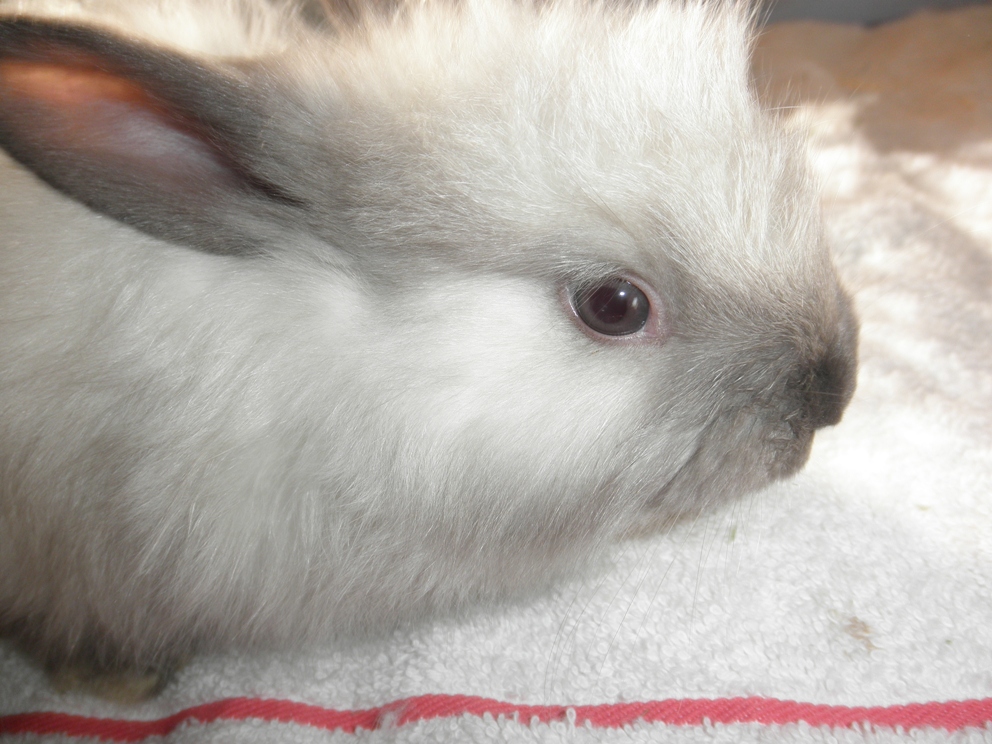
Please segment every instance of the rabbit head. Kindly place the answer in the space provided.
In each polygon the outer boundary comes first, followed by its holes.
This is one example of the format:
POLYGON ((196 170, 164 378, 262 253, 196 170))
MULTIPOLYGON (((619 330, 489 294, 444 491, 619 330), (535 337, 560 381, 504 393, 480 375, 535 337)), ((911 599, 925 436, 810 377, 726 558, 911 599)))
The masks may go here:
POLYGON ((240 4, 219 48, 158 38, 113 14, 73 20, 9 14, 0 21, 0 144, 20 165, 4 165, 0 221, 0 620, 51 659, 87 652, 105 664, 150 664, 201 647, 274 645, 381 631, 431 615, 527 594, 572 571, 616 539, 757 489, 802 467, 817 428, 838 422, 854 388, 857 326, 825 245, 802 142, 759 108, 748 85, 749 18, 740 6, 701 2, 637 4, 437 0, 369 11, 359 21, 314 23, 271 6, 240 4))

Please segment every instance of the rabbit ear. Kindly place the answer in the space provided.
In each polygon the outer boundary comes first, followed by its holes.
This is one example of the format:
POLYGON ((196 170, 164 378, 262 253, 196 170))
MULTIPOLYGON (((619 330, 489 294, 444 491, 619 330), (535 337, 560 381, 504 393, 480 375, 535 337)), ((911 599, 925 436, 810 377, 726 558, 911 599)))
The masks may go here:
POLYGON ((247 68, 210 66, 174 53, 127 41, 102 31, 30 19, 0 20, 0 145, 48 183, 93 208, 154 235, 216 253, 258 253, 267 234, 280 223, 297 223, 305 203, 288 189, 266 177, 266 173, 290 171, 285 164, 265 162, 275 148, 265 147, 267 111, 273 102, 254 98, 247 68))

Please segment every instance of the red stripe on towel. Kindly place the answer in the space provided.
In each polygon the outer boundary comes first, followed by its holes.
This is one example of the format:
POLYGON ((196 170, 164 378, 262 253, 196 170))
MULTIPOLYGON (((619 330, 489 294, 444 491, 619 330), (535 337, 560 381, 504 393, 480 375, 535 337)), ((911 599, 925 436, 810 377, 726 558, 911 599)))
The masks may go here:
POLYGON ((545 723, 572 718, 578 726, 588 724, 595 728, 617 728, 640 721, 691 727, 708 723, 751 723, 775 725, 803 722, 813 726, 849 727, 860 726, 909 729, 926 727, 954 731, 969 727, 986 727, 992 724, 992 699, 920 703, 883 707, 853 707, 811 704, 757 697, 725 699, 685 699, 615 704, 564 706, 537 706, 513 704, 484 698, 455 695, 428 695, 396 701, 378 708, 341 711, 288 701, 244 698, 227 699, 190 708, 164 718, 146 721, 94 718, 55 712, 34 712, 0 717, 0 734, 27 734, 89 737, 115 742, 138 742, 153 736, 167 736, 181 725, 250 720, 304 725, 331 731, 355 732, 359 727, 368 730, 400 726, 417 721, 483 715, 514 717, 527 724, 535 719, 545 723))

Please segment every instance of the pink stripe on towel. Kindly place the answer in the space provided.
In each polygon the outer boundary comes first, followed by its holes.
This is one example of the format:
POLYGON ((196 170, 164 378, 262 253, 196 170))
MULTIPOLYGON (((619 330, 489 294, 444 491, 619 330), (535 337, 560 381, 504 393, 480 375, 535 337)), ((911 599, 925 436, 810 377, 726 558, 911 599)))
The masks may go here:
POLYGON ((192 707, 167 717, 149 721, 95 718, 55 712, 37 712, 0 716, 0 734, 27 734, 89 737, 116 742, 138 742, 150 737, 168 735, 181 725, 248 720, 295 724, 351 733, 360 728, 368 730, 401 726, 412 722, 469 715, 517 718, 520 722, 573 720, 578 725, 588 724, 595 728, 616 728, 637 722, 690 726, 712 723, 752 723, 775 725, 803 722, 813 726, 850 727, 860 725, 889 728, 932 728, 954 731, 968 727, 984 727, 992 723, 992 699, 919 703, 882 707, 853 707, 811 704, 757 697, 724 699, 686 699, 614 704, 567 706, 534 706, 513 704, 484 698, 453 695, 429 695, 398 700, 375 709, 341 711, 288 701, 244 698, 227 699, 192 707))

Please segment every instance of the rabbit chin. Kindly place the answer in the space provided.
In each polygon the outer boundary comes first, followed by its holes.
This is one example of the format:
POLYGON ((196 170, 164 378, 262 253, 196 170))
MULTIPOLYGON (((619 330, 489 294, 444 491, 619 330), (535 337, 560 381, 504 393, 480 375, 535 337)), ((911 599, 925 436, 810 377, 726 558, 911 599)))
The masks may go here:
POLYGON ((755 447, 747 440, 746 429, 731 429, 722 436, 705 434, 700 444, 678 470, 648 503, 648 509, 657 512, 662 521, 671 521, 671 515, 694 516, 723 501, 759 490, 778 480, 790 477, 803 468, 809 457, 814 437, 812 431, 795 433, 785 431, 780 427, 773 427, 772 433, 763 437, 763 446, 755 447))

